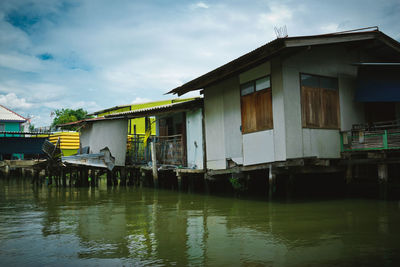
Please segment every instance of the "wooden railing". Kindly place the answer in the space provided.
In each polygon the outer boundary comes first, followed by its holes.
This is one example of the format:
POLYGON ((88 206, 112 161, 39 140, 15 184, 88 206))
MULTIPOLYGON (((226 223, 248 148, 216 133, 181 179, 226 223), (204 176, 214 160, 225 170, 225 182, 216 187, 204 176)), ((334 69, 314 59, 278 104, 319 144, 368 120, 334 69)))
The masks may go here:
POLYGON ((397 121, 389 122, 384 122, 368 125, 365 127, 361 127, 361 125, 355 125, 351 131, 347 131, 341 132, 340 138, 341 148, 341 152, 356 151, 381 150, 400 149, 400 128, 397 121))
POLYGON ((184 166, 184 148, 183 144, 182 135, 174 135, 170 136, 156 136, 156 154, 158 164, 163 164, 180 166, 184 166))
POLYGON ((180 166, 184 166, 185 161, 184 158, 184 148, 182 139, 182 135, 162 136, 151 136, 148 140, 147 145, 144 144, 144 135, 134 135, 128 136, 127 153, 127 162, 131 164, 146 164, 151 161, 151 153, 150 142, 155 142, 157 164, 171 165, 180 166))

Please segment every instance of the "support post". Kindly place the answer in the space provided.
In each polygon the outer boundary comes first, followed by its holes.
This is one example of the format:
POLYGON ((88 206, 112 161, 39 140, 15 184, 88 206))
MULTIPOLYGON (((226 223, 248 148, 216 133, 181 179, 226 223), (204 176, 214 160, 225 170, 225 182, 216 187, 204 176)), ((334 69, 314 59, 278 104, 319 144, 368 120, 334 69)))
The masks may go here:
POLYGON ((270 166, 269 169, 269 198, 271 201, 273 197, 276 190, 276 175, 272 170, 272 166, 270 166))
POLYGON ((182 174, 180 172, 176 172, 177 177, 178 191, 181 191, 182 189, 182 174))
POLYGON ((61 167, 61 171, 60 169, 62 180, 62 186, 65 188, 67 186, 66 177, 66 171, 65 169, 61 167))
POLYGON ((295 177, 294 174, 289 174, 288 178, 287 176, 288 181, 287 179, 286 190, 286 197, 287 201, 290 201, 292 199, 294 188, 294 181, 295 177))
POLYGON ((125 167, 121 167, 120 174, 120 186, 124 186, 125 187, 126 185, 127 178, 126 180, 126 178, 127 174, 126 169, 125 167))
POLYGON ((154 140, 152 140, 151 145, 151 149, 152 163, 152 167, 153 177, 154 187, 158 188, 158 173, 157 166, 156 153, 155 144, 154 140))
POLYGON ((209 195, 210 194, 210 190, 209 179, 208 181, 207 176, 208 175, 204 174, 204 179, 203 177, 204 183, 204 188, 205 194, 209 195))
POLYGON ((108 170, 107 171, 107 186, 112 186, 112 171, 108 170))
POLYGON ((387 199, 388 187, 388 171, 387 164, 379 164, 378 167, 378 178, 380 197, 382 199, 387 199))

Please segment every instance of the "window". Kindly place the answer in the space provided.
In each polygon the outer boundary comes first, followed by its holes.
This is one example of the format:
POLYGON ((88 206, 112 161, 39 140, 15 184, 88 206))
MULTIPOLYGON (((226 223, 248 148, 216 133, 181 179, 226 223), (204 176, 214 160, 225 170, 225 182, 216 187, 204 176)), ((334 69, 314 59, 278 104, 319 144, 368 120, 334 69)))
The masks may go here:
POLYGON ((241 106, 242 128, 242 133, 249 133, 273 128, 272 105, 272 94, 270 80, 270 76, 268 76, 240 85, 241 97, 241 106))
POLYGON ((0 124, 0 132, 1 132, 5 131, 5 124, 0 124))
POLYGON ((301 88, 302 118, 302 126, 305 128, 316 128, 335 129, 339 128, 340 120, 340 116, 338 86, 338 82, 336 78, 324 77, 306 74, 300 74, 301 88))

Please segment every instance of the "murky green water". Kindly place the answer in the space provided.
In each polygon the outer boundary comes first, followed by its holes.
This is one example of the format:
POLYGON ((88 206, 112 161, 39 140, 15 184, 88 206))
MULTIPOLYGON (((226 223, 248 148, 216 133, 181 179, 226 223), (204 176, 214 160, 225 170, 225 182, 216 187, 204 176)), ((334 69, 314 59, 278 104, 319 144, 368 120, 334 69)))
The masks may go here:
POLYGON ((257 201, 201 195, 197 195, 145 188, 125 188, 108 189, 104 186, 94 189, 33 188, 29 181, 11 182, 0 180, 0 266, 7 266, 121 266, 163 266, 167 265, 184 266, 376 266, 400 266, 400 203, 360 199, 308 201, 286 203, 280 202, 257 201))

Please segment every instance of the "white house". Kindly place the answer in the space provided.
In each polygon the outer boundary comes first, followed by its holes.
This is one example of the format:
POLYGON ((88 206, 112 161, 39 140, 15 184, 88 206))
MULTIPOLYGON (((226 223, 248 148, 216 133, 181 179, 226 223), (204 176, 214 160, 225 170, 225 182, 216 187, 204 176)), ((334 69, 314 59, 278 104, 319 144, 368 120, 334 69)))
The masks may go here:
MULTIPOLYGON (((350 130, 353 124, 365 123, 374 120, 390 120, 399 118, 400 87, 398 62, 400 62, 400 43, 376 29, 374 30, 354 31, 322 35, 279 38, 256 49, 169 92, 180 96, 190 91, 199 90, 204 94, 204 112, 206 151, 206 167, 210 170, 225 170, 232 166, 258 166, 286 162, 297 159, 337 159, 341 157, 340 131, 350 130), (379 81, 379 75, 388 73, 393 82, 391 88, 383 82, 374 90, 366 90, 366 80, 376 77, 379 81)), ((385 81, 391 80, 386 77, 385 81)))

